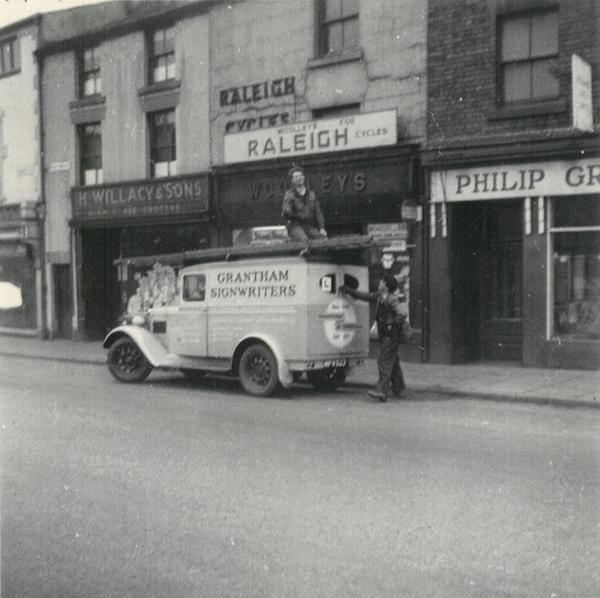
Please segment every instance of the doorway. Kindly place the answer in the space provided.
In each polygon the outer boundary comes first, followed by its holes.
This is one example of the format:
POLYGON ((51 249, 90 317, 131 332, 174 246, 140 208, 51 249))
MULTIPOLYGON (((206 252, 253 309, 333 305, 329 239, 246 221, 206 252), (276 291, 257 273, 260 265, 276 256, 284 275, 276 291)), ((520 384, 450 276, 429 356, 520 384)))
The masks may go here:
POLYGON ((72 338, 72 312, 70 266, 67 264, 53 264, 54 298, 56 325, 55 333, 57 338, 72 338))
POLYGON ((485 360, 490 361, 522 361, 523 329, 523 254, 522 201, 477 202, 453 205, 452 229, 453 233, 452 251, 455 258, 452 268, 453 290, 452 296, 453 314, 453 348, 457 361, 485 360))

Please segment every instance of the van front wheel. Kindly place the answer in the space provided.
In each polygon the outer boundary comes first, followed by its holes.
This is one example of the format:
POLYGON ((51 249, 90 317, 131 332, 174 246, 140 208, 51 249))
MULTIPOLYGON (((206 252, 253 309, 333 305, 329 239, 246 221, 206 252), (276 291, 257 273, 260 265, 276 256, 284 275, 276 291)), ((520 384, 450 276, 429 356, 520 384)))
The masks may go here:
POLYGON ((278 384, 277 362, 271 350, 263 344, 253 344, 246 348, 241 356, 239 364, 239 376, 243 389, 250 394, 257 396, 268 396, 274 392, 278 384))
POLYGON ((135 383, 140 382, 147 378, 153 368, 142 352, 134 341, 128 337, 121 337, 110 348, 107 357, 107 362, 110 372, 117 380, 127 383, 135 383))

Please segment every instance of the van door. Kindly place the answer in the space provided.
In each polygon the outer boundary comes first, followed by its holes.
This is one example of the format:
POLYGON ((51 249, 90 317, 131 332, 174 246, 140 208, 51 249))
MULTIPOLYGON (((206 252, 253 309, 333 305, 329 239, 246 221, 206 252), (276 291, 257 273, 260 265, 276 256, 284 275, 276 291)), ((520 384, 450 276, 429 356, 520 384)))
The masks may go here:
POLYGON ((183 276, 182 283, 182 300, 178 310, 174 310, 168 317, 168 348, 170 353, 188 356, 207 357, 208 310, 206 300, 206 275, 202 273, 191 273, 183 276))

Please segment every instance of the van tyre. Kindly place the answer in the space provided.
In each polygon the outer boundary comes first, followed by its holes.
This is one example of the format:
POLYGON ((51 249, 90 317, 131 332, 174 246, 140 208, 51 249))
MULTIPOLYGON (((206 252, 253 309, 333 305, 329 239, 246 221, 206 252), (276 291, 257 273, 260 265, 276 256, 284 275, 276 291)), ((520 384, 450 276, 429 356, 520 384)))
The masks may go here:
POLYGON ((127 383, 136 383, 145 380, 153 368, 135 342, 128 337, 123 337, 119 339, 110 347, 107 358, 108 367, 111 373, 117 380, 127 383))
POLYGON ((268 396, 274 392, 277 387, 279 382, 278 375, 277 362, 272 352, 269 348, 262 344, 257 343, 249 346, 242 353, 239 364, 239 376, 241 384, 245 391, 255 396, 268 396))
POLYGON ((340 367, 342 368, 331 368, 319 370, 311 370, 307 371, 307 378, 311 385, 318 391, 333 391, 345 382, 347 373, 346 368, 340 367))

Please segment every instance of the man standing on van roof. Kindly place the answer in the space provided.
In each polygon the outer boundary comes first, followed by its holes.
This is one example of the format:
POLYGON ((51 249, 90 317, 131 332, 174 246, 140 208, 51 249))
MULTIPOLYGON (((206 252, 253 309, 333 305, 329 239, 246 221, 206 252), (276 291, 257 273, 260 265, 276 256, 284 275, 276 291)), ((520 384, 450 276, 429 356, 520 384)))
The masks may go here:
POLYGON ((287 173, 292 185, 285 193, 282 206, 282 216, 286 224, 290 241, 302 241, 308 239, 323 239, 327 237, 323 215, 318 201, 314 192, 306 186, 304 171, 299 167, 294 167, 287 173))

